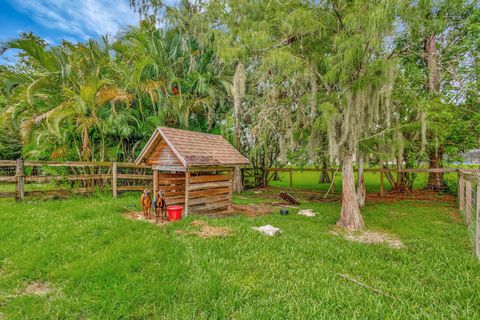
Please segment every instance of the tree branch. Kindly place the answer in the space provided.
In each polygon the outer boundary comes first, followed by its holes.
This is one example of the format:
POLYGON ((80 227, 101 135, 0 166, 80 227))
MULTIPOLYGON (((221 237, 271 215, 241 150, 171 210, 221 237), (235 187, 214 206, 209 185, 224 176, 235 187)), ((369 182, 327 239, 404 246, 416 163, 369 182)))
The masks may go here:
POLYGON ((340 25, 340 28, 338 29, 343 29, 344 26, 343 21, 338 8, 336 5, 334 0, 331 1, 332 5, 332 6, 338 21, 340 25))
POLYGON ((262 52, 279 48, 291 45, 292 44, 297 41, 309 36, 313 35, 317 32, 309 32, 303 34, 291 36, 283 40, 279 43, 266 48, 264 48, 260 50, 258 50, 258 52, 262 52))

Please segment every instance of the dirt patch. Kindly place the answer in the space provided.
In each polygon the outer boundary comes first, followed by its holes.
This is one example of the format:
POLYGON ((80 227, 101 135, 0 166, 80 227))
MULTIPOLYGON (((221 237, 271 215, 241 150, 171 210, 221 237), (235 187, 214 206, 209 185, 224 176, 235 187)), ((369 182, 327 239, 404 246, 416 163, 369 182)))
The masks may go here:
MULTIPOLYGON (((416 190, 405 192, 393 191, 385 192, 383 196, 380 196, 380 193, 372 193, 367 190, 366 203, 390 203, 404 200, 425 201, 432 201, 446 203, 455 206, 456 201, 456 197, 452 195, 439 193, 427 190, 416 190)), ((334 193, 330 192, 325 198, 326 191, 296 190, 294 192, 301 200, 305 200, 309 202, 341 202, 341 193, 334 193)), ((272 187, 271 190, 278 190, 272 187)))
POLYGON ((48 294, 52 291, 51 286, 47 283, 45 282, 37 281, 29 284, 25 289, 25 294, 29 295, 33 295, 44 296, 48 294))
POLYGON ((249 204, 247 205, 235 204, 231 206, 231 211, 230 215, 242 215, 250 217, 264 216, 265 215, 271 214, 278 210, 279 207, 284 208, 298 209, 299 207, 286 202, 273 202, 266 204, 249 204))
MULTIPOLYGON (((46 296, 48 295, 51 296, 53 295, 58 296, 62 294, 61 290, 55 288, 47 282, 41 281, 36 281, 28 283, 23 289, 18 288, 13 294, 2 295, 2 298, 9 299, 15 299, 19 297, 27 295, 46 296)), ((0 319, 2 319, 3 314, 0 312, 0 319)))
POLYGON ((367 194, 366 200, 371 202, 378 203, 386 203, 400 201, 404 200, 425 201, 429 201, 440 202, 455 205, 456 201, 456 197, 452 195, 445 194, 441 194, 433 191, 423 190, 412 190, 414 191, 404 192, 392 191, 385 193, 383 197, 378 193, 373 193, 367 194))
POLYGON ((233 214, 238 213, 236 214, 241 214, 243 215, 252 217, 266 215, 271 213, 273 209, 272 205, 259 204, 243 205, 237 204, 235 204, 231 206, 231 210, 233 214))
POLYGON ((329 233, 336 236, 342 235, 346 240, 363 243, 370 244, 379 244, 381 243, 386 244, 390 247, 396 249, 400 249, 405 247, 402 241, 392 235, 383 232, 373 231, 369 230, 361 232, 348 232, 344 233, 339 231, 334 230, 330 230, 329 233))
POLYGON ((324 194, 321 194, 317 195, 308 195, 306 198, 307 201, 312 202, 340 202, 341 200, 341 195, 334 194, 330 194, 325 197, 324 194))
POLYGON ((396 249, 400 249, 404 247, 404 244, 400 240, 395 238, 391 235, 385 233, 373 231, 364 231, 366 232, 351 234, 353 233, 345 234, 344 237, 346 239, 352 241, 370 244, 373 243, 375 244, 380 243, 384 243, 392 248, 396 249))
POLYGON ((270 205, 272 206, 287 208, 298 209, 299 207, 299 206, 288 204, 290 203, 279 202, 275 202, 270 205))
POLYGON ((153 215, 150 219, 146 219, 143 214, 142 212, 128 212, 130 213, 126 213, 125 216, 127 219, 145 221, 153 224, 160 225, 164 225, 168 223, 169 223, 169 221, 165 219, 159 219, 157 223, 157 221, 155 221, 155 217, 153 215))
POLYGON ((463 220, 463 219, 459 211, 457 210, 449 210, 448 212, 449 214, 452 218, 454 222, 462 222, 463 220))
POLYGON ((196 229, 194 230, 176 230, 176 234, 189 235, 193 235, 197 236, 201 238, 222 237, 227 237, 233 235, 233 229, 226 227, 218 227, 210 226, 207 222, 200 220, 194 220, 189 224, 196 229))

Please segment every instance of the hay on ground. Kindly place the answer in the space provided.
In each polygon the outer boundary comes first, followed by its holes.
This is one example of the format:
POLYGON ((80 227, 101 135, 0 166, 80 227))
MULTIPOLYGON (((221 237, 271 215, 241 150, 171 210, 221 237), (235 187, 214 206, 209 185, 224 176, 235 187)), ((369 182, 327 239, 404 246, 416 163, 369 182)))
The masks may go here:
POLYGON ((143 214, 143 212, 130 212, 124 215, 128 219, 144 221, 154 224, 161 225, 167 224, 169 222, 168 220, 159 218, 158 223, 155 219, 155 216, 152 214, 150 219, 146 219, 143 214))
POLYGON ((208 225, 206 221, 199 220, 195 220, 190 223, 190 226, 197 228, 196 230, 176 230, 177 234, 189 235, 193 235, 197 236, 201 238, 222 237, 227 237, 233 234, 233 229, 226 227, 216 227, 208 225))
POLYGON ((400 249, 404 247, 403 242, 394 236, 387 233, 374 231, 369 230, 361 232, 348 232, 344 233, 337 230, 330 230, 329 233, 336 236, 343 234, 343 236, 346 240, 363 243, 370 244, 385 244, 392 248, 396 249, 400 249))
POLYGON ((269 205, 261 204, 255 204, 245 205, 237 204, 233 204, 231 207, 232 212, 241 214, 243 215, 252 217, 265 215, 270 214, 273 208, 269 205))
POLYGON ((51 286, 47 283, 39 281, 38 281, 30 283, 25 290, 25 294, 31 295, 35 295, 44 296, 51 292, 51 286))
POLYGON ((361 233, 348 233, 344 235, 345 239, 352 241, 370 244, 373 243, 375 244, 382 243, 386 244, 392 248, 399 249, 405 247, 401 240, 397 239, 390 235, 386 233, 379 232, 373 231, 366 231, 361 233))

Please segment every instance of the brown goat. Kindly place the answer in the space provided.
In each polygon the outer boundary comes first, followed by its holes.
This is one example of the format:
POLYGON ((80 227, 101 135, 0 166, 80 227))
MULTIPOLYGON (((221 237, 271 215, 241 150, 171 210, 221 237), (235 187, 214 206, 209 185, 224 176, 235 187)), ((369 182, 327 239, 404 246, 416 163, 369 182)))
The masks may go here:
POLYGON ((161 216, 163 221, 163 219, 167 216, 165 216, 166 204, 165 198, 164 191, 160 190, 154 200, 155 213, 156 217, 156 221, 158 222, 159 215, 160 216, 161 216))
POLYGON ((143 210, 143 214, 146 219, 150 219, 150 212, 152 204, 152 200, 150 196, 150 190, 146 189, 145 189, 142 194, 140 200, 141 205, 143 210))

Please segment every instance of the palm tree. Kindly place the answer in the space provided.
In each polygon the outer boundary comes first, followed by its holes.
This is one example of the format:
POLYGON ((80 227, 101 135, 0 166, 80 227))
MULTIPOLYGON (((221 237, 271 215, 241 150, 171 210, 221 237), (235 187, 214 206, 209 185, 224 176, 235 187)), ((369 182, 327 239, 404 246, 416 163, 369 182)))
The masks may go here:
POLYGON ((10 92, 8 106, 5 113, 21 123, 20 130, 24 144, 32 146, 29 155, 45 158, 48 150, 50 158, 67 156, 77 152, 79 158, 85 160, 104 159, 104 143, 100 143, 96 154, 92 145, 92 136, 103 142, 105 135, 102 124, 103 119, 98 116, 98 110, 109 104, 121 103, 128 104, 130 96, 114 85, 109 67, 111 59, 106 40, 102 49, 97 41, 91 40, 85 44, 73 44, 65 42, 60 46, 51 48, 45 47, 31 39, 20 39, 7 44, 7 48, 21 49, 28 64, 24 70, 13 70, 5 74, 3 83, 9 85, 5 89, 10 92))
POLYGON ((194 38, 183 34, 174 29, 167 30, 155 28, 153 24, 144 21, 141 26, 127 29, 113 44, 106 37, 100 41, 90 40, 85 43, 74 44, 65 41, 59 46, 49 47, 34 37, 24 37, 6 44, 6 49, 15 48, 21 50, 22 60, 17 66, 2 73, 2 87, 6 94, 5 117, 19 124, 25 156, 46 159, 54 158, 92 160, 120 159, 130 161, 134 159, 140 143, 146 140, 157 125, 166 125, 201 130, 215 130, 228 107, 226 103, 231 84, 224 78, 225 69, 216 59, 211 50, 202 48, 194 38))

